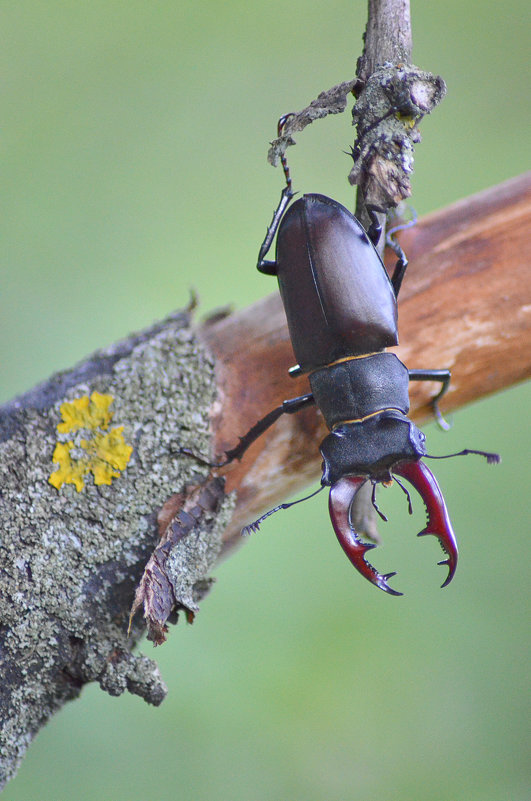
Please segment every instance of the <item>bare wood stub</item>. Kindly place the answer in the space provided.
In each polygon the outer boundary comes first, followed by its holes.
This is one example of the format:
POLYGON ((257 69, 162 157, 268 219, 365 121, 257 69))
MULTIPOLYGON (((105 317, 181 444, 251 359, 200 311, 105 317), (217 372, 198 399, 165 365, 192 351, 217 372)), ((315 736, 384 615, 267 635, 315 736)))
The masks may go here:
MULTIPOLYGON (((452 385, 442 405, 443 413, 521 381, 531 374, 530 318, 531 312, 531 279, 528 255, 528 232, 531 226, 531 172, 424 217, 415 228, 403 233, 401 241, 410 261, 399 302, 399 327, 401 344, 395 351, 410 368, 452 368, 452 385)), ((280 298, 278 292, 244 310, 203 328, 200 335, 216 358, 220 401, 211 416, 216 454, 231 446, 261 417, 284 400, 309 391, 306 376, 293 380, 286 371, 295 362, 280 298)), ((225 538, 230 541, 239 534, 239 529, 270 505, 319 477, 321 457, 317 448, 326 431, 320 413, 310 408, 298 414, 283 417, 250 448, 240 463, 226 467, 227 490, 239 489, 238 506, 225 538)), ((411 385, 411 416, 418 421, 430 415, 428 402, 437 385, 417 381, 411 385)))

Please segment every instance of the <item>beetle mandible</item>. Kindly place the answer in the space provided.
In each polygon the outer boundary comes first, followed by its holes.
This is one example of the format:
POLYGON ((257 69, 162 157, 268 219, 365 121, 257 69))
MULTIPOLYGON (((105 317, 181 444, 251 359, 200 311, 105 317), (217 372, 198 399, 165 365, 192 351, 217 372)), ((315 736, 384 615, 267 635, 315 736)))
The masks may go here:
MULTIPOLYGON (((410 380, 440 381, 441 389, 431 402, 440 424, 445 425, 437 404, 448 388, 451 373, 446 369, 408 370, 396 355, 384 349, 398 344, 397 299, 408 261, 395 242, 398 261, 390 278, 376 249, 381 232, 375 209, 368 209, 372 223, 366 232, 356 217, 338 202, 319 194, 306 194, 290 205, 294 193, 286 157, 281 158, 286 185, 259 253, 257 269, 264 274, 276 276, 287 318, 291 341, 298 364, 289 371, 293 376, 308 372, 311 392, 286 401, 255 424, 226 455, 225 464, 240 458, 250 445, 283 414, 292 414, 314 403, 321 410, 330 432, 319 447, 323 458, 322 487, 330 485, 329 508, 333 528, 344 551, 356 569, 373 584, 392 595, 402 595, 387 583, 395 573, 380 574, 364 557, 376 545, 363 542, 352 524, 351 512, 355 496, 368 480, 373 486, 372 502, 375 507, 375 485, 395 480, 410 498, 399 478, 405 479, 419 492, 427 509, 428 522, 419 535, 435 534, 447 557, 440 563, 449 569, 443 587, 454 577, 458 556, 457 544, 442 493, 432 472, 421 459, 428 456, 423 432, 407 417, 409 406, 408 385, 410 380), (276 260, 265 260, 276 234, 276 260)), ((467 449, 451 456, 475 453, 486 457, 489 464, 500 461, 497 454, 467 449)), ((253 531, 270 512, 246 528, 253 531)), ((278 121, 279 137, 289 115, 278 121)))

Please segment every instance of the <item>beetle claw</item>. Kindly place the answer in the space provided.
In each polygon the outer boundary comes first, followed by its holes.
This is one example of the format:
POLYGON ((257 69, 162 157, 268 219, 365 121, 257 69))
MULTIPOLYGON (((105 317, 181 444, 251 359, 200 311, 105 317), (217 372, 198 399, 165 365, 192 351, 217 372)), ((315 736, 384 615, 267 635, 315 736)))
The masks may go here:
POLYGON ((355 568, 369 581, 387 593, 398 596, 403 594, 389 587, 388 580, 397 573, 379 574, 373 566, 365 560, 365 554, 377 546, 372 543, 363 543, 352 525, 350 512, 355 495, 367 479, 360 477, 346 476, 342 478, 331 486, 329 498, 329 505, 331 521, 337 537, 344 551, 355 568))
POLYGON ((393 596, 402 596, 402 593, 393 589, 387 584, 387 580, 392 577, 396 575, 396 571, 382 575, 381 577, 382 581, 377 584, 377 586, 393 596))
POLYGON ((413 485, 420 495, 425 505, 428 516, 427 526, 417 536, 433 535, 437 537, 443 550, 448 557, 437 564, 448 566, 448 575, 441 587, 447 586, 454 576, 458 559, 458 551, 455 537, 442 493, 434 476, 426 465, 421 461, 405 461, 394 466, 393 472, 402 476, 413 485))
POLYGON ((449 573, 446 579, 441 586, 441 588, 443 588, 447 586, 450 582, 453 577, 453 572, 455 572, 455 569, 452 573, 450 570, 450 560, 448 559, 444 559, 446 560, 442 560, 437 563, 439 565, 443 565, 448 566, 449 570, 449 573))
MULTIPOLYGON (((365 554, 377 546, 363 543, 352 525, 350 512, 355 495, 366 481, 363 477, 345 476, 331 486, 329 501, 330 517, 337 537, 342 547, 352 564, 366 579, 390 595, 403 595, 389 586, 388 582, 396 573, 379 574, 373 566, 365 560, 365 554)), ((404 461, 394 466, 393 472, 403 477, 412 484, 422 497, 428 516, 427 526, 417 536, 433 535, 437 537, 441 546, 448 557, 437 563, 448 567, 448 574, 441 587, 449 585, 455 573, 458 557, 457 545, 443 496, 435 478, 422 461, 404 461)))

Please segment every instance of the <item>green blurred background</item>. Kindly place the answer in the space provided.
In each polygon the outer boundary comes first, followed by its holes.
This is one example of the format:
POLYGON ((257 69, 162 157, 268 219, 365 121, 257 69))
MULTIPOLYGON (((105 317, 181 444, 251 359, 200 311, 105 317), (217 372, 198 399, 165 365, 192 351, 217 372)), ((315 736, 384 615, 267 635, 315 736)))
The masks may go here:
MULTIPOLYGON (((170 690, 166 702, 157 710, 130 696, 112 699, 91 685, 39 734, 18 776, 4 792, 9 801, 113 800, 354 801, 524 801, 530 798, 528 586, 529 388, 520 386, 455 414, 450 434, 428 428, 431 451, 441 453, 466 447, 500 450, 504 463, 496 469, 474 459, 442 462, 436 466, 460 541, 461 561, 454 584, 441 593, 438 544, 413 536, 422 527, 422 510, 408 521, 402 493, 391 490, 379 497, 390 519, 377 566, 400 571, 395 584, 408 593, 398 600, 376 591, 355 573, 336 544, 322 496, 274 517, 215 573, 219 580, 193 626, 172 628, 168 643, 155 652, 147 641, 142 649, 158 659, 170 690)), ((364 26, 365 3, 340 0, 145 2, 27 2, 0 5, 3 124, 0 142, 2 257, 0 333, 2 342, 1 401, 107 344, 187 303, 191 286, 200 294, 202 314, 226 303, 241 307, 273 290, 272 283, 254 271, 257 251, 282 185, 281 175, 266 164, 265 154, 279 114, 305 106, 320 91, 353 75, 364 26)), ((445 77, 448 99, 422 126, 424 142, 418 149, 412 200, 420 215, 518 174, 529 167, 529 123, 522 75, 529 60, 528 0, 434 3, 413 1, 414 62, 445 77)), ((296 189, 326 193, 352 207, 354 198, 345 178, 352 132, 348 113, 311 126, 290 154, 296 189)))

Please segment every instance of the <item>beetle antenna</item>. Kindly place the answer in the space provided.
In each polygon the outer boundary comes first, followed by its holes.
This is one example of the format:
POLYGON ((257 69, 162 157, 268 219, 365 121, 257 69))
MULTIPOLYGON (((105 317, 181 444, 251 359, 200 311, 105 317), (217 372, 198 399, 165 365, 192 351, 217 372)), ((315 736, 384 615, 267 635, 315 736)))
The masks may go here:
POLYGON ((425 454, 422 458, 441 459, 451 458, 455 456, 474 454, 482 456, 486 458, 488 464, 496 464, 501 462, 501 456, 496 453, 480 451, 481 450, 464 449, 462 451, 450 454, 439 456, 425 454))
POLYGON ((275 507, 267 512, 259 518, 246 526, 240 531, 243 537, 259 530, 261 523, 267 518, 279 510, 290 508, 292 506, 312 498, 324 489, 325 485, 321 485, 318 489, 309 495, 300 499, 293 501, 294 502, 283 503, 275 507))
MULTIPOLYGON (((292 181, 285 151, 280 155, 280 159, 284 174, 289 195, 292 195, 292 181)), ((295 116, 294 113, 289 113, 282 116, 279 120, 277 126, 277 134, 278 138, 282 138, 284 128, 287 122, 291 117, 295 116)))

